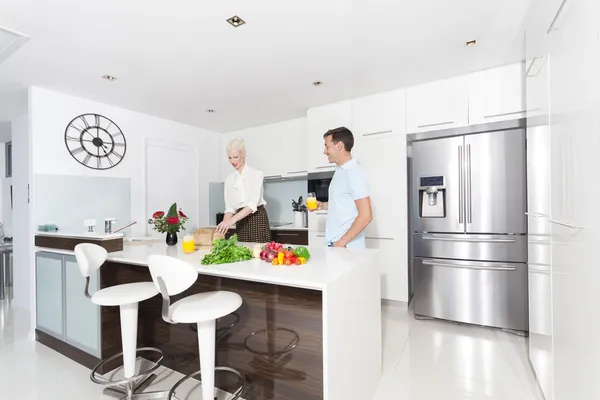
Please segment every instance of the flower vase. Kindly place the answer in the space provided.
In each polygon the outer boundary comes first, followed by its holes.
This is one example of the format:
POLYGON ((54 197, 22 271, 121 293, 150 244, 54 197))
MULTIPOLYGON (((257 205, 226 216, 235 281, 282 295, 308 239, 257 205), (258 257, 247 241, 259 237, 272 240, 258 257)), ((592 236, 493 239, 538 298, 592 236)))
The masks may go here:
POLYGON ((167 233, 166 238, 166 244, 169 246, 174 246, 177 244, 178 240, 177 233, 173 232, 175 233, 167 233))

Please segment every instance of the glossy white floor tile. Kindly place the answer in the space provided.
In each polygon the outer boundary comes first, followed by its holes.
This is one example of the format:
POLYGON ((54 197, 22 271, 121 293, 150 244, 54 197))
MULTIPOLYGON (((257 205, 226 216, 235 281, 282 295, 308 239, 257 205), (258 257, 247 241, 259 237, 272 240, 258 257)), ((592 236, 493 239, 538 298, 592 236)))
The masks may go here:
MULTIPOLYGON (((410 310, 396 307, 384 307, 383 330, 383 377, 378 390, 373 400, 482 400, 486 399, 503 400, 542 400, 530 367, 527 360, 526 339, 498 331, 437 321, 415 321, 410 310)), ((0 307, 0 387, 2 391, 0 398, 13 399, 44 400, 86 399, 93 400, 110 399, 102 394, 102 388, 90 381, 88 370, 40 344, 28 340, 29 318, 25 311, 7 311, 6 307, 0 307)), ((148 390, 162 390, 170 388, 182 375, 162 369, 159 378, 148 390)), ((202 400, 199 388, 188 395, 188 391, 196 385, 192 381, 177 394, 180 399, 202 400)), ((224 393, 219 393, 219 399, 225 399, 224 393)))

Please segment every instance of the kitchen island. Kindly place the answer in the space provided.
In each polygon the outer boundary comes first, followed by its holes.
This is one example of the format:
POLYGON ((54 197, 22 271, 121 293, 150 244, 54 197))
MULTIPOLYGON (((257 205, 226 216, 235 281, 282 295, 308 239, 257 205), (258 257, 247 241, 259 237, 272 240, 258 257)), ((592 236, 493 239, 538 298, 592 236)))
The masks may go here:
MULTIPOLYGON (((149 255, 160 254, 179 258, 197 267, 200 279, 190 288, 172 301, 196 293, 214 290, 229 290, 241 295, 244 303, 236 312, 218 321, 216 365, 233 367, 246 374, 249 383, 244 399, 328 400, 371 399, 381 376, 381 326, 380 277, 378 266, 374 264, 376 252, 371 250, 353 251, 348 249, 310 248, 312 256, 307 264, 299 266, 274 266, 258 259, 243 262, 203 267, 200 259, 211 250, 199 250, 191 254, 183 254, 179 246, 171 247, 155 242, 136 242, 124 245, 124 250, 108 254, 108 260, 96 278, 96 289, 125 283, 151 280, 146 261, 149 255)), ((140 304, 138 336, 138 347, 150 346, 162 349, 165 355, 164 365, 184 375, 199 369, 196 333, 191 325, 173 325, 165 323, 161 317, 161 298, 157 296, 140 304)), ((89 367, 100 358, 104 359, 121 351, 119 312, 117 307, 103 307, 97 325, 98 344, 97 351, 85 351, 92 346, 80 346, 69 338, 68 327, 86 323, 82 320, 69 322, 68 310, 61 325, 67 328, 59 334, 38 323, 37 336, 39 341, 89 367)), ((44 258, 72 257, 73 252, 66 250, 37 248, 37 274, 46 274, 44 258)), ((83 295, 84 279, 78 281, 79 287, 67 288, 62 292, 80 291, 81 296, 68 302, 89 302, 83 295)), ((234 383, 218 375, 216 385, 226 391, 234 391, 234 383)), ((47 306, 38 303, 38 321, 46 319, 47 306)), ((48 279, 37 277, 38 291, 45 292, 48 279)), ((66 285, 75 280, 62 278, 66 285)), ((63 260, 63 274, 68 262, 63 260)), ((73 308, 73 303, 62 308, 73 308)))

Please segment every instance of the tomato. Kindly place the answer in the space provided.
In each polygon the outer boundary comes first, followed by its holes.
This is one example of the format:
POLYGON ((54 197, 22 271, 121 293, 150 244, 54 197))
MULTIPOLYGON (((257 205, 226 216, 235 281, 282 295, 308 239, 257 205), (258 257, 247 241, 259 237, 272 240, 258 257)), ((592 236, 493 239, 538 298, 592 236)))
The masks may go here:
POLYGON ((287 251, 283 251, 284 255, 285 258, 288 259, 294 257, 294 255, 292 251, 286 250, 287 251))
POLYGON ((289 266, 293 264, 292 260, 288 258, 289 259, 287 259, 284 261, 286 266, 289 266))

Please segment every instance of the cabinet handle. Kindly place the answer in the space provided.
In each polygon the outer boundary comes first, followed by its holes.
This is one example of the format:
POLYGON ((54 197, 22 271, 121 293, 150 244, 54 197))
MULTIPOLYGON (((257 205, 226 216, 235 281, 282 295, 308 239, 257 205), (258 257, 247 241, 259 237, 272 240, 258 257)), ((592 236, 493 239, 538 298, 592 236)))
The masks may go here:
POLYGON ((274 179, 278 179, 282 178, 282 175, 272 175, 268 176, 265 176, 264 179, 267 180, 274 179))
POLYGON ((466 222, 471 225, 472 221, 472 204, 471 181, 471 145, 467 143, 466 150, 467 162, 466 169, 467 173, 466 180, 466 189, 467 193, 466 198, 466 222))
POLYGON ((288 172, 288 174, 300 174, 309 172, 306 170, 302 170, 304 171, 298 171, 288 172))
POLYGON ((365 237, 365 239, 376 240, 388 240, 392 241, 396 239, 388 237, 365 237))
POLYGON ((586 227, 582 226, 578 226, 550 219, 549 220, 550 223, 566 227, 573 229, 583 229, 586 227))
POLYGON ((567 0, 563 0, 558 10, 547 31, 547 35, 554 31, 558 29, 556 28, 555 30, 555 26, 562 13, 567 2, 567 0))
POLYGON ((368 133, 361 135, 364 137, 370 136, 374 136, 392 132, 392 130, 388 130, 384 131, 370 133, 368 133))
POLYGON ((422 128, 431 127, 439 126, 452 124, 455 122, 453 121, 448 121, 450 122, 434 123, 432 124, 418 125, 418 128, 422 128))
POLYGON ((525 212, 525 215, 537 218, 549 218, 549 216, 545 214, 541 213, 533 213, 525 212))
POLYGON ((428 235, 423 234, 422 237, 423 240, 439 241, 458 242, 488 243, 514 243, 516 239, 498 239, 491 237, 471 237, 449 236, 439 236, 434 234, 428 235))
POLYGON ((277 232, 276 235, 279 236, 298 236, 298 234, 290 233, 281 233, 277 232))
POLYGON ((325 169, 332 168, 335 166, 331 165, 326 165, 328 166, 319 166, 315 168, 317 169, 325 169))
POLYGON ((489 115, 484 116, 484 118, 490 118, 506 116, 521 114, 523 114, 526 112, 524 111, 517 111, 513 112, 501 113, 497 114, 489 115))
POLYGON ((534 77, 538 76, 542 68, 545 64, 547 60, 548 59, 544 56, 537 56, 532 59, 532 60, 529 67, 526 72, 525 76, 528 77, 534 77), (543 61, 540 66, 535 73, 531 73, 532 69, 533 70, 534 66, 539 60, 543 61))
POLYGON ((324 238, 326 236, 323 234, 316 234, 316 237, 320 237, 324 238))

